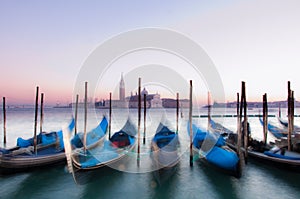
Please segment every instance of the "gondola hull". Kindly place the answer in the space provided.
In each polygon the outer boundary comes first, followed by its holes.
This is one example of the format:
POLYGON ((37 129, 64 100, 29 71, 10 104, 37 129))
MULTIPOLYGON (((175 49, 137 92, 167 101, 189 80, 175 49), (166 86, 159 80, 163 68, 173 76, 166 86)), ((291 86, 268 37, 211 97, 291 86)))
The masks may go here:
MULTIPOLYGON (((234 176, 239 178, 241 175, 241 173, 239 165, 239 158, 236 153, 228 147, 226 147, 224 138, 220 136, 216 138, 209 133, 193 124, 192 126, 194 138, 193 136, 193 149, 194 153, 198 156, 200 160, 226 173, 234 176), (208 143, 209 149, 205 152, 200 150, 203 148, 208 148, 201 145, 205 142, 208 143)), ((189 132, 189 127, 188 129, 188 134, 189 132)))
MULTIPOLYGON (((283 169, 291 171, 300 172, 300 160, 296 160, 296 158, 300 158, 300 154, 296 153, 292 154, 291 152, 288 152, 280 154, 280 151, 275 151, 269 150, 273 147, 272 146, 266 145, 262 142, 256 141, 257 140, 252 140, 249 144, 249 149, 247 150, 249 158, 253 159, 255 161, 259 162, 273 166, 283 169)), ((237 136, 238 135, 234 133, 230 133, 226 139, 226 143, 231 149, 236 150, 237 136)), ((245 151, 245 148, 241 148, 242 151, 245 151)))
MULTIPOLYGON (((51 136, 56 134, 55 139, 52 137, 45 142, 41 142, 40 144, 36 146, 36 153, 34 150, 34 146, 30 146, 24 147, 17 146, 10 149, 0 149, 0 174, 10 174, 18 172, 27 171, 39 168, 47 167, 53 165, 62 164, 66 162, 65 154, 64 149, 64 144, 62 136, 63 136, 62 130, 51 134, 51 136)), ((71 132, 74 127, 74 120, 73 118, 67 129, 71 132)), ((46 133, 45 136, 49 136, 46 133)))
POLYGON ((50 149, 47 150, 52 152, 50 153, 46 153, 42 155, 39 155, 39 150, 37 155, 30 155, 22 154, 14 156, 8 156, 2 155, 0 159, 0 174, 9 174, 18 172, 27 171, 39 168, 47 167, 52 165, 63 164, 66 162, 65 155, 64 151, 57 151, 54 149, 48 150, 50 149))
MULTIPOLYGON (((133 151, 135 147, 135 143, 129 147, 121 149, 111 150, 109 150, 106 148, 99 150, 99 153, 93 155, 89 155, 89 157, 85 157, 90 160, 88 160, 84 162, 86 164, 80 163, 79 158, 84 158, 85 155, 83 154, 79 156, 77 155, 79 154, 73 154, 72 161, 74 168, 76 172, 82 172, 90 170, 100 169, 104 167, 116 168, 120 168, 120 165, 123 165, 124 162, 126 162, 126 158, 131 151, 133 151), (111 154, 106 157, 104 157, 105 155, 105 151, 111 154)), ((106 144, 110 144, 107 140, 103 147, 105 147, 106 144)))
MULTIPOLYGON (((288 133, 288 130, 286 128, 284 129, 278 127, 269 123, 268 123, 267 127, 269 132, 276 138, 279 139, 285 137, 287 137, 288 133)), ((262 118, 259 118, 261 125, 263 125, 263 121, 262 118)))
POLYGON ((240 160, 238 160, 234 169, 229 169, 221 167, 212 162, 208 160, 203 156, 199 155, 199 150, 197 148, 193 147, 193 152, 195 155, 194 159, 198 160, 199 162, 200 163, 208 167, 210 167, 215 170, 227 175, 233 176, 237 178, 240 178, 241 176, 241 171, 238 165, 240 160))
POLYGON ((165 125, 161 123, 160 123, 154 136, 151 142, 151 154, 153 174, 158 184, 162 184, 168 180, 175 172, 177 168, 179 161, 178 148, 179 150, 179 141, 178 134, 172 131, 165 125))
MULTIPOLYGON (((251 151, 253 150, 248 150, 248 156, 255 161, 265 164, 269 165, 270 166, 275 167, 289 171, 300 172, 300 160, 294 160, 279 158, 273 157, 265 154, 261 152, 251 151)), ((235 146, 229 143, 228 142, 228 146, 235 150, 236 148, 235 146)), ((242 147, 241 149, 244 151, 244 150, 242 147)))
MULTIPOLYGON (((118 132, 114 133, 112 137, 106 140, 104 136, 94 140, 92 145, 90 145, 85 148, 84 147, 72 149, 71 145, 69 144, 66 145, 66 154, 68 166, 69 171, 73 174, 74 179, 76 183, 81 184, 85 184, 87 180, 82 180, 90 177, 87 177, 94 174, 108 169, 113 168, 121 171, 126 169, 124 165, 127 159, 129 153, 130 153, 134 150, 136 141, 135 135, 136 131, 135 127, 131 123, 129 119, 122 129, 118 132)), ((65 134, 65 140, 69 140, 68 135, 69 134, 65 134)), ((106 130, 107 126, 104 126, 103 132, 107 131, 106 130)))
MULTIPOLYGON (((151 156, 152 162, 153 174, 156 180, 159 184, 163 184, 164 183, 172 176, 173 176, 177 169, 179 161, 179 157, 177 149, 178 145, 174 143, 172 147, 172 145, 166 146, 162 149, 157 146, 156 142, 152 142, 151 145, 151 156)), ((174 142, 178 142, 178 138, 174 139, 174 142)))

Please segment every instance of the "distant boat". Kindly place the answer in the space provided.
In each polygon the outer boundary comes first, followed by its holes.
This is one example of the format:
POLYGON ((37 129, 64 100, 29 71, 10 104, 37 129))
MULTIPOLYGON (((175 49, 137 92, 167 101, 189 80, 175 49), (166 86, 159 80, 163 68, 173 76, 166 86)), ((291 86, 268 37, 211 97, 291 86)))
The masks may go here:
MULTIPOLYGON (((27 139, 17 138, 17 146, 9 149, 0 148, 0 174, 6 174, 18 172, 51 165, 65 162, 65 154, 64 149, 63 134, 61 130, 57 132, 45 133, 40 133, 37 137, 37 153, 35 153, 33 143, 33 138, 27 139)), ((72 131, 74 127, 74 120, 73 118, 68 127, 69 131, 72 131)))
MULTIPOLYGON (((211 165, 225 172, 237 177, 240 177, 241 174, 239 168, 239 158, 236 153, 228 147, 227 147, 225 143, 225 139, 221 136, 219 136, 216 140, 213 135, 209 132, 208 132, 201 128, 193 124, 192 126, 193 132, 193 149, 198 156, 199 154, 200 160, 203 160, 211 165), (210 145, 209 149, 204 149, 208 146, 204 146, 202 145, 206 142, 209 146, 210 145), (208 151, 202 151, 204 150, 202 149, 206 150, 208 151)), ((190 133, 189 126, 188 128, 188 133, 190 133)))
POLYGON ((154 172, 153 172, 155 177, 159 184, 163 183, 176 171, 176 167, 179 161, 178 149, 179 145, 178 134, 173 131, 172 131, 166 126, 161 123, 160 123, 154 136, 151 142, 151 156, 154 172))
MULTIPOLYGON (((66 153, 66 155, 70 154, 68 163, 69 168, 74 172, 80 172, 98 169, 108 166, 110 166, 126 156, 126 154, 132 150, 135 146, 136 140, 135 136, 137 132, 135 128, 129 119, 128 119, 126 123, 123 128, 119 131, 113 134, 109 140, 105 140, 105 137, 98 138, 98 141, 95 140, 92 144, 93 145, 87 145, 86 152, 83 147, 79 148, 76 148, 70 153, 66 153), (94 143, 98 143, 97 145, 93 144, 94 143)), ((101 131, 106 132, 106 126, 101 126, 104 127, 101 131)), ((65 151, 69 152, 69 149, 65 151)))

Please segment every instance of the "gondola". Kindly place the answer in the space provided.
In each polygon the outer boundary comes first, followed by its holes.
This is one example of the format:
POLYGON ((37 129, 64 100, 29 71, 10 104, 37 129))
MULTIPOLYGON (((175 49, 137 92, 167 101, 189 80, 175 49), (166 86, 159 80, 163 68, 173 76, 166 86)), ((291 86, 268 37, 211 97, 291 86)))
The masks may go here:
MULTIPOLYGON (((250 133, 250 139, 249 139, 247 151, 250 158, 256 161, 283 169, 287 170, 292 171, 300 172, 300 153, 297 152, 287 151, 287 147, 278 148, 274 143, 271 143, 265 144, 261 141, 256 140, 252 138, 250 133)), ((237 144, 237 134, 235 133, 230 133, 226 138, 226 144, 231 148, 235 150, 236 150, 237 144)), ((242 148, 240 148, 244 151, 246 149, 242 148)))
POLYGON ((282 126, 287 127, 288 127, 288 122, 283 120, 281 117, 277 117, 278 119, 278 120, 282 126))
POLYGON ((154 136, 151 142, 151 156, 153 168, 153 173, 155 178, 159 184, 163 184, 167 179, 171 177, 176 170, 179 160, 178 150, 179 144, 178 134, 173 131, 172 131, 166 126, 161 123, 160 123, 154 136))
MULTIPOLYGON (((65 162, 65 154, 64 149, 63 134, 61 129, 60 131, 48 133, 41 133, 37 136, 37 140, 36 153, 34 150, 33 142, 33 138, 26 140, 18 137, 17 146, 9 149, 0 148, 0 174, 7 174, 30 170, 34 169, 48 166, 65 162)), ((74 127, 74 120, 73 118, 68 126, 68 130, 71 132, 74 127)))
MULTIPOLYGON (((279 139, 285 137, 287 137, 288 131, 286 128, 283 128, 283 129, 269 123, 268 123, 267 127, 269 132, 276 138, 279 139)), ((260 116, 259 119, 262 126, 263 124, 263 120, 260 116)))
MULTIPOLYGON (((213 132, 209 132, 193 124, 192 126, 193 134, 193 151, 199 156, 201 160, 210 165, 227 173, 236 177, 241 177, 241 172, 239 168, 239 158, 235 151, 226 146, 224 137, 220 136, 216 136, 213 132)), ((188 133, 190 133, 189 124, 188 125, 188 133)))
MULTIPOLYGON (((279 122, 284 128, 288 128, 288 121, 284 120, 280 117, 277 117, 279 122)), ((294 126, 294 132, 300 132, 300 127, 295 125, 294 126)))
POLYGON ((66 153, 68 161, 68 166, 70 170, 74 173, 79 172, 89 171, 115 165, 123 158, 125 158, 128 153, 135 147, 136 140, 135 136, 137 132, 136 129, 129 119, 128 119, 126 123, 123 128, 119 131, 113 134, 107 141, 104 137, 99 139, 103 139, 102 144, 98 144, 91 147, 91 145, 87 145, 85 149, 84 147, 78 148, 66 148, 66 153))

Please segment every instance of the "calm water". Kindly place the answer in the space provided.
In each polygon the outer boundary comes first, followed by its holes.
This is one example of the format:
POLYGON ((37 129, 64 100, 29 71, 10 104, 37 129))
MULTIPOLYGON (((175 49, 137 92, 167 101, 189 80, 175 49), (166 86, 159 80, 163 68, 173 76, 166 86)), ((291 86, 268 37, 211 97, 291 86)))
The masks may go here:
MULTIPOLYGON (((186 121, 188 114, 188 110, 183 110, 184 117, 179 121, 179 132, 181 144, 180 151, 181 159, 175 174, 164 183, 160 185, 157 184, 151 172, 149 172, 149 141, 153 135, 163 114, 169 121, 171 126, 175 127, 175 110, 171 109, 167 110, 152 110, 147 113, 147 141, 145 146, 142 146, 142 154, 139 171, 134 160, 127 168, 128 172, 122 172, 110 169, 103 172, 100 171, 94 174, 89 183, 81 185, 75 184, 72 175, 67 172, 64 165, 54 167, 44 170, 39 170, 32 172, 16 174, 8 176, 0 176, 0 198, 126 198, 146 198, 299 198, 300 194, 300 174, 284 171, 257 163, 251 160, 244 169, 242 178, 238 179, 227 175, 205 165, 198 161, 194 163, 193 167, 189 167, 188 138, 186 131, 186 121)), ((14 146, 18 136, 29 137, 33 135, 33 125, 34 111, 31 109, 7 109, 7 146, 14 146)), ((45 118, 43 128, 46 131, 53 131, 58 130, 64 125, 68 123, 71 117, 71 109, 56 109, 50 108, 45 110, 45 118)), ((129 112, 125 110, 113 110, 112 132, 120 129, 126 120, 129 113, 133 121, 136 121, 136 109, 129 112)), ((97 110, 96 115, 93 111, 89 113, 88 128, 93 128, 102 117, 102 115, 107 113, 107 110, 97 110)), ((262 129, 257 118, 249 118, 253 136, 257 138, 262 138, 262 129)), ((221 122, 234 131, 236 127, 236 118, 227 118, 221 122)), ((194 122, 198 123, 204 127, 208 124, 206 118, 194 118, 194 122)), ((79 131, 83 126, 83 117, 80 111, 79 118, 79 131)), ((0 134, 2 143, 3 130, 2 114, 1 112, 0 134)), ((259 110, 251 110, 249 114, 257 114, 259 110)), ((225 113, 230 114, 234 114, 235 110, 229 110, 225 113)), ((299 118, 295 118, 295 124, 300 124, 299 118)), ((205 110, 200 110, 200 114, 206 114, 205 110)), ((276 122, 276 118, 270 118, 269 120, 276 122)), ((214 111, 218 114, 218 109, 214 111)), ((268 137, 273 140, 271 136, 268 137)))

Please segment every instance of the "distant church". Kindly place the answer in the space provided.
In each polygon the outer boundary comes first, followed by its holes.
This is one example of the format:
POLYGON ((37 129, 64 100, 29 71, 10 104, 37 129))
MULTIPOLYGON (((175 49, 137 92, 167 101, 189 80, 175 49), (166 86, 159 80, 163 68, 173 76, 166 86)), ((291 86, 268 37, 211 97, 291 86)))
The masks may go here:
MULTIPOLYGON (((163 108, 162 101, 159 94, 158 93, 154 94, 148 94, 148 92, 145 87, 144 88, 141 92, 141 98, 142 104, 141 102, 141 107, 144 107, 144 97, 146 97, 146 108, 163 108)), ((131 108, 137 108, 138 106, 138 95, 136 92, 136 95, 132 95, 131 93, 131 96, 126 98, 126 99, 128 102, 128 107, 131 108)))
MULTIPOLYGON (((174 99, 162 99, 160 98, 160 94, 156 93, 157 94, 149 94, 145 87, 144 87, 142 91, 141 92, 141 106, 144 107, 144 95, 146 98, 146 108, 175 108, 176 106, 176 100, 174 99)), ((137 92, 134 96, 132 92, 131 91, 131 95, 127 97, 125 95, 125 84, 123 76, 123 72, 121 75, 121 79, 119 85, 119 100, 112 100, 112 107, 115 108, 138 108, 138 95, 137 92)), ((95 106, 99 108, 109 108, 110 104, 109 100, 103 100, 105 101, 95 103, 95 106)), ((188 105, 188 100, 180 100, 181 107, 187 107, 188 105)))
MULTIPOLYGON (((112 100, 112 107, 117 108, 127 108, 128 106, 128 101, 126 101, 125 94, 125 84, 123 76, 123 72, 121 75, 121 79, 119 85, 119 100, 112 100)), ((106 100, 105 107, 109 108, 109 100, 106 100)))

